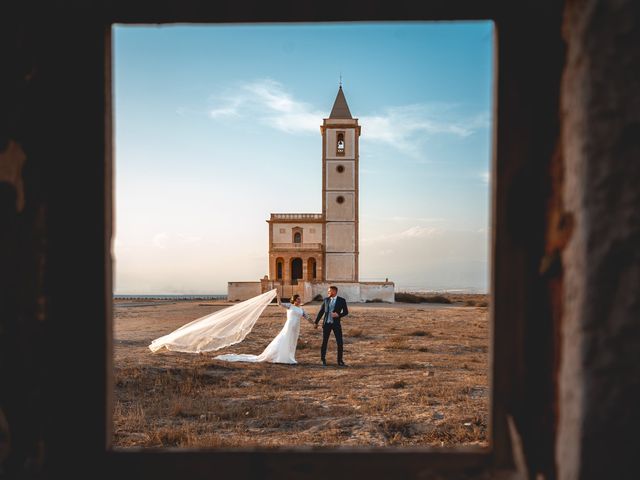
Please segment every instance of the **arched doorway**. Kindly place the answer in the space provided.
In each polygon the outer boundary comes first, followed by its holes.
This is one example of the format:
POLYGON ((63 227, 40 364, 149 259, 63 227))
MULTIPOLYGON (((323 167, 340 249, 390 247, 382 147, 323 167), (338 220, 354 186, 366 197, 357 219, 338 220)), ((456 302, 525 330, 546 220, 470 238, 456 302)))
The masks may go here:
POLYGON ((282 258, 277 258, 276 261, 276 280, 283 280, 284 268, 284 259, 282 258))
POLYGON ((297 284, 298 279, 303 279, 303 263, 301 258, 293 258, 291 261, 291 284, 297 284))
POLYGON ((316 259, 312 257, 308 259, 308 260, 307 270, 308 278, 311 282, 311 280, 315 280, 317 276, 316 263, 316 259))

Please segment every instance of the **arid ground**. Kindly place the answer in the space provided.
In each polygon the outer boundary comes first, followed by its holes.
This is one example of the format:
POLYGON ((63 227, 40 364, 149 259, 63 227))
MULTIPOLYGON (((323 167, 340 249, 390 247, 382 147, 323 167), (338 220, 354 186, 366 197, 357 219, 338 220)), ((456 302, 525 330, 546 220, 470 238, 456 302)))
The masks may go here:
MULTIPOLYGON (((466 305, 486 305, 486 297, 456 295, 453 304, 380 304, 350 304, 350 314, 343 322, 346 368, 337 368, 335 339, 330 339, 327 368, 319 363, 321 331, 302 320, 296 365, 228 363, 212 359, 219 353, 260 353, 281 328, 285 320, 286 310, 275 305, 268 306, 244 342, 210 354, 196 355, 163 351, 153 354, 147 347, 151 341, 190 321, 224 307, 225 303, 194 301, 115 301, 114 362, 115 382, 114 445, 120 447, 138 446, 153 447, 335 446, 340 445, 385 446, 389 445, 428 446, 486 445, 489 404, 488 373, 488 327, 487 308, 466 305)), ((310 313, 316 313, 320 304, 314 302, 303 306, 310 313)))

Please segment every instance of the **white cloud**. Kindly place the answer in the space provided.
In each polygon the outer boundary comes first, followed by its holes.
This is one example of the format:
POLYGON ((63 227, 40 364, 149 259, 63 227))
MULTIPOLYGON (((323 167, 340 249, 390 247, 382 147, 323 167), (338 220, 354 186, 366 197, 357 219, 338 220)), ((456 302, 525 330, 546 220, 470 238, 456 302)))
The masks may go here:
POLYGON ((313 109, 311 105, 293 98, 291 94, 285 91, 282 84, 269 78, 246 83, 240 84, 236 91, 221 98, 213 98, 217 105, 209 111, 210 117, 214 119, 223 117, 247 115, 258 119, 264 124, 288 133, 314 133, 318 131, 319 122, 326 114, 321 111, 313 109))
POLYGON ((164 231, 153 236, 151 243, 153 247, 160 249, 165 249, 179 245, 197 245, 202 241, 202 237, 182 233, 174 234, 169 234, 164 231))
MULTIPOLYGON (((478 130, 489 126, 489 114, 481 114, 469 117, 458 114, 459 107, 455 105, 436 103, 428 105, 418 104, 389 107, 378 114, 360 117, 360 122, 366 129, 366 140, 383 143, 409 154, 418 155, 420 146, 426 137, 434 135, 452 135, 462 138, 470 136, 478 130)), ((232 92, 220 97, 214 97, 215 106, 209 110, 209 116, 213 119, 236 116, 250 116, 269 126, 288 133, 317 133, 320 120, 328 116, 328 112, 315 108, 311 105, 295 98, 291 93, 287 92, 281 83, 272 79, 267 78, 241 84, 232 92)))
POLYGON ((382 114, 361 117, 361 124, 366 125, 367 139, 376 142, 380 142, 394 147, 410 155, 417 156, 421 145, 429 136, 440 135, 451 135, 461 138, 469 137, 479 129, 489 127, 489 116, 483 114, 470 117, 461 116, 457 112, 458 108, 454 105, 438 104, 415 104, 406 106, 390 107, 384 110, 382 114))
POLYGON ((371 238, 362 238, 361 243, 369 245, 383 242, 388 243, 392 243, 409 239, 420 238, 427 238, 437 236, 442 234, 444 230, 440 228, 429 228, 416 225, 409 228, 403 231, 371 238))
POLYGON ((167 246, 167 242, 169 238, 168 234, 166 232, 162 232, 157 234, 153 237, 152 242, 153 247, 160 249, 165 249, 167 246))

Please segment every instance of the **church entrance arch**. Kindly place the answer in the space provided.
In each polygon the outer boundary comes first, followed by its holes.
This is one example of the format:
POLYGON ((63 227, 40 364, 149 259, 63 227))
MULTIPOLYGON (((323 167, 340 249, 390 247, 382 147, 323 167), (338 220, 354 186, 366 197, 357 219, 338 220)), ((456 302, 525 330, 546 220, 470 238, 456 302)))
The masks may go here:
POLYGON ((276 280, 283 280, 284 268, 284 259, 282 258, 277 258, 276 261, 276 280))
POLYGON ((303 262, 301 258, 297 257, 291 260, 291 284, 297 284, 298 280, 303 278, 303 262))
POLYGON ((308 259, 308 264, 307 268, 308 280, 312 281, 316 279, 317 273, 316 266, 316 262, 315 258, 312 257, 308 259))

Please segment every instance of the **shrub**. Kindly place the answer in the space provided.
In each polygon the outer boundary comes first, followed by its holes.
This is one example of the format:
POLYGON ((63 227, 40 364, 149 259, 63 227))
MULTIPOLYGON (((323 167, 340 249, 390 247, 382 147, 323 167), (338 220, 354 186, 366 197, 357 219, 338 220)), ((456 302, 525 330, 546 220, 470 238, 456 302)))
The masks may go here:
POLYGON ((452 303, 450 299, 442 295, 434 295, 430 296, 425 296, 423 302, 428 303, 437 303, 450 304, 452 303))
POLYGON ((423 298, 421 296, 405 292, 399 292, 395 293, 395 302, 412 303, 421 303, 423 298))
POLYGON ((443 295, 431 295, 427 296, 409 293, 407 292, 399 292, 395 294, 395 299, 397 302, 412 303, 439 303, 450 304, 452 303, 450 299, 443 295))
POLYGON ((393 337, 388 340, 384 346, 387 349, 398 350, 407 349, 409 348, 406 343, 405 339, 401 337, 393 337))
POLYGON ((488 307, 488 302, 483 300, 466 300, 465 302, 465 306, 485 307, 488 307))

